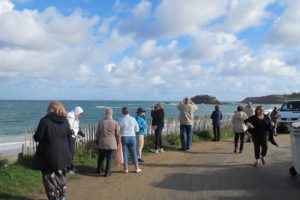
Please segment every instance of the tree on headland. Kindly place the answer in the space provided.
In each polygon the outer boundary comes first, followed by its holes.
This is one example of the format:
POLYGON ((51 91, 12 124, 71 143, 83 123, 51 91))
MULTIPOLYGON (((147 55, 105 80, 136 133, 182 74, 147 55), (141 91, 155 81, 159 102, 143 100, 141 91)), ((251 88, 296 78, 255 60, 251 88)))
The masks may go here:
POLYGON ((251 102, 257 104, 280 104, 284 102, 284 101, 291 100, 300 100, 300 93, 297 93, 295 92, 291 94, 274 95, 270 95, 258 97, 248 97, 241 101, 242 103, 246 103, 251 102))
POLYGON ((191 100, 196 104, 221 104, 221 103, 216 97, 208 95, 198 95, 191 98, 191 100))

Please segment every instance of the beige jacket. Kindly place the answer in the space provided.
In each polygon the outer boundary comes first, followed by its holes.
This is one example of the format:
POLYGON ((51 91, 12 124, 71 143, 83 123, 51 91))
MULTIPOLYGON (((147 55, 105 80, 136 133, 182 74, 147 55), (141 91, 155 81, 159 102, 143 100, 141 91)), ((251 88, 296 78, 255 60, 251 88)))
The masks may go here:
POLYGON ((99 149, 110 150, 116 150, 117 148, 117 146, 120 142, 119 126, 117 122, 115 120, 111 119, 102 119, 98 124, 96 132, 96 140, 98 143, 98 147, 99 149))
POLYGON ((247 106, 243 108, 243 112, 247 114, 248 117, 250 117, 254 115, 255 115, 255 109, 251 107, 247 106))
POLYGON ((244 124, 244 119, 245 121, 248 117, 247 114, 242 111, 238 112, 237 112, 232 116, 232 120, 233 128, 234 132, 238 133, 242 133, 246 131, 247 129, 247 127, 245 123, 244 124))
POLYGON ((194 118, 193 113, 198 109, 197 105, 193 104, 189 104, 179 103, 177 106, 177 107, 180 112, 180 124, 187 125, 193 125, 193 120, 194 118))

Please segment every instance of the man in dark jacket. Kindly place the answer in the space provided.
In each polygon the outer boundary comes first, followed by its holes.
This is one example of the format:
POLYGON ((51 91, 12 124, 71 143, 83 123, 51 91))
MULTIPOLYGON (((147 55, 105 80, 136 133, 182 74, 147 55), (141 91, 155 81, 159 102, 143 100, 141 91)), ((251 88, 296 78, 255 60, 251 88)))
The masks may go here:
POLYGON ((42 174, 45 190, 49 200, 64 200, 66 192, 66 168, 70 166, 72 157, 69 149, 68 138, 68 134, 70 134, 69 124, 66 118, 66 113, 62 105, 58 101, 54 101, 50 103, 48 108, 47 115, 41 119, 37 129, 33 137, 36 142, 38 142, 37 150, 35 156, 33 165, 34 169, 40 170, 42 174))
POLYGON ((220 141, 220 129, 222 118, 223 117, 218 105, 216 105, 214 110, 211 115, 212 123, 213 127, 214 137, 213 141, 220 141))
POLYGON ((161 103, 159 103, 155 105, 153 110, 151 112, 152 122, 152 126, 155 132, 155 148, 154 152, 157 153, 163 153, 162 140, 162 132, 164 125, 164 121, 165 115, 164 110, 161 103))

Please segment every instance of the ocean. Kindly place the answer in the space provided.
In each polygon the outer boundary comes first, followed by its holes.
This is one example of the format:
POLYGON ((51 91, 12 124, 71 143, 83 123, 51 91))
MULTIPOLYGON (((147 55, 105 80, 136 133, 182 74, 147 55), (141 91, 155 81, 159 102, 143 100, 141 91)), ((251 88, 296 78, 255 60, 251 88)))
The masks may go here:
MULTIPOLYGON (((33 100, 0 100, 0 153, 4 154, 12 149, 19 148, 24 140, 25 133, 31 125, 36 126, 38 125, 39 121, 45 114, 50 101, 45 100, 41 101, 33 100)), ((121 107, 128 106, 133 117, 138 107, 142 107, 147 110, 146 115, 149 119, 151 109, 158 101, 95 101, 63 100, 62 103, 67 111, 71 110, 76 106, 81 106, 84 110, 84 114, 81 118, 80 123, 96 123, 104 117, 104 110, 107 106, 113 108, 114 112, 114 119, 121 117, 121 107)), ((176 106, 179 102, 163 102, 165 113, 167 118, 178 117, 179 114, 176 106)), ((214 105, 201 104, 195 114, 197 116, 210 115, 214 109, 214 105)), ((236 109, 239 104, 235 102, 232 102, 228 104, 221 105, 220 108, 223 114, 232 114, 236 109)), ((271 109, 275 106, 273 105, 264 105, 266 110, 271 109)))

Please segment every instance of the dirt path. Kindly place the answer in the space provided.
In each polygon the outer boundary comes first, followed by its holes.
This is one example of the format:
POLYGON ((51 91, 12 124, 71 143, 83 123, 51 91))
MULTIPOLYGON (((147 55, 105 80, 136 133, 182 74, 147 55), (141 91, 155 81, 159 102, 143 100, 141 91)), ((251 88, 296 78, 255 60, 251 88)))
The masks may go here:
POLYGON ((237 199, 246 200, 255 199, 269 200, 296 199, 300 199, 300 177, 291 178, 288 171, 291 165, 290 144, 289 135, 281 135, 276 138, 280 145, 280 149, 269 145, 269 154, 267 157, 267 165, 256 168, 252 166, 254 159, 252 143, 246 143, 243 154, 233 154, 233 142, 229 140, 222 141, 218 143, 208 142, 199 143, 194 145, 191 151, 187 152, 170 151, 159 155, 151 154, 145 158, 146 163, 141 165, 143 172, 139 174, 132 173, 126 174, 120 173, 119 169, 115 168, 111 177, 107 178, 94 175, 95 174, 82 175, 77 179, 68 181, 68 200, 96 200, 100 199, 109 200, 121 200, 126 199, 131 200, 166 199, 175 200, 200 199, 232 200, 237 199))

